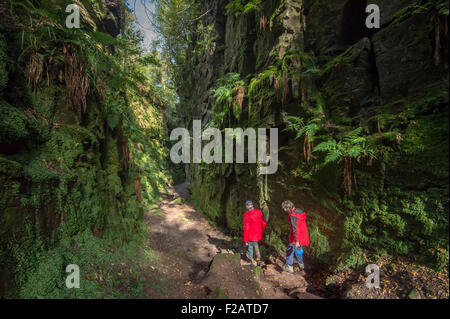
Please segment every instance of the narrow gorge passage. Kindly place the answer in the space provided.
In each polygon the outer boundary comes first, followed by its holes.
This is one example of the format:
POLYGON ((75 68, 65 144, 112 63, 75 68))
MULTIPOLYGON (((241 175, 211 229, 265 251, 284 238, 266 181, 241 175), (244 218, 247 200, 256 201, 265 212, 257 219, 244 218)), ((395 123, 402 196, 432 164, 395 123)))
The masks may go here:
POLYGON ((281 299, 286 303, 304 299, 449 299, 449 0, 14 0, 0 0, 0 298, 11 299, 281 299), (259 263, 245 257, 254 251, 259 263), (291 264, 293 254, 299 263, 291 264))

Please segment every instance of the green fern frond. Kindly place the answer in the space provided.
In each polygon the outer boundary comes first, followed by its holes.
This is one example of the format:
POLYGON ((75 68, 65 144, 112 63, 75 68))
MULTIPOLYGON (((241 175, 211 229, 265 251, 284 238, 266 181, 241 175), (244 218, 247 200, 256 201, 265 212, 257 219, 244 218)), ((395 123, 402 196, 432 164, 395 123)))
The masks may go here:
POLYGON ((337 148, 337 142, 333 139, 326 141, 321 143, 314 148, 313 152, 328 152, 335 151, 337 148))
POLYGON ((340 150, 336 149, 330 152, 329 152, 325 158, 325 164, 328 164, 334 162, 338 162, 342 157, 342 153, 340 150))

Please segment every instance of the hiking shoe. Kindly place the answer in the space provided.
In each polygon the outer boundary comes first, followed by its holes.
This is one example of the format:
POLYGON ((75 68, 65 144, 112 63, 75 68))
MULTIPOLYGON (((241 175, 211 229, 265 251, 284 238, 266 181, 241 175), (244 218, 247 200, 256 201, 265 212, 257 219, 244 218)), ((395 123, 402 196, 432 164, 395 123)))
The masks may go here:
POLYGON ((298 263, 298 266, 301 271, 302 271, 306 268, 305 267, 304 263, 298 263))
POLYGON ((257 265, 257 261, 256 263, 255 259, 252 258, 251 259, 247 253, 246 256, 249 261, 252 265, 257 265))
POLYGON ((285 269, 283 270, 289 273, 294 273, 294 270, 293 265, 288 265, 286 264, 283 269, 285 269))

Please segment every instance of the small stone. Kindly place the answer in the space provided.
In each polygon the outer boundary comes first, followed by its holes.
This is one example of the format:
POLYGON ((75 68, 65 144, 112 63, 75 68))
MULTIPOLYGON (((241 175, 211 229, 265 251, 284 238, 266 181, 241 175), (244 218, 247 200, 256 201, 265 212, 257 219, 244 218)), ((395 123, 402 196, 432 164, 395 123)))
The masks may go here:
POLYGON ((411 299, 421 299, 420 293, 416 290, 418 289, 414 289, 408 294, 408 298, 411 299))

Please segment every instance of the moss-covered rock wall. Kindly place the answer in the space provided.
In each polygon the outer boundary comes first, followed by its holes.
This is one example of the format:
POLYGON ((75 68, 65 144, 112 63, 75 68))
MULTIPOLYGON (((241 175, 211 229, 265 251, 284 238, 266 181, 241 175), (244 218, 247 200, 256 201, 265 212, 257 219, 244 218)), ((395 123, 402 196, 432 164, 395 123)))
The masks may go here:
POLYGON ((191 45, 189 64, 185 72, 187 88, 196 88, 187 92, 180 90, 182 123, 189 127, 194 119, 201 119, 204 124, 222 127, 278 127, 280 131, 279 171, 275 175, 258 176, 256 165, 238 164, 219 165, 193 164, 185 167, 196 205, 213 221, 226 226, 234 235, 240 235, 244 200, 251 199, 259 203, 269 221, 266 242, 281 248, 287 236, 288 224, 279 204, 289 198, 308 213, 311 241, 308 253, 338 269, 360 265, 371 254, 420 255, 421 260, 442 268, 448 258, 448 36, 445 29, 449 14, 439 10, 440 1, 419 1, 424 10, 415 10, 409 1, 373 1, 380 6, 382 16, 380 30, 368 30, 365 26, 367 1, 288 0, 284 1, 266 0, 253 10, 235 11, 221 1, 204 1, 204 9, 213 7, 212 13, 203 17, 203 24, 213 26, 211 38, 215 44, 212 50, 203 53, 198 46, 191 45), (321 142, 334 141, 345 146, 348 134, 357 128, 365 143, 359 145, 366 155, 352 161, 346 161, 344 156, 328 163, 325 152, 315 149, 321 142), (214 93, 232 73, 244 81, 245 97, 237 116, 227 111, 228 106, 217 105, 214 93), (301 122, 293 126, 293 117, 301 122), (351 191, 343 183, 346 179, 351 191))
MULTIPOLYGON (((144 92, 138 99, 128 95, 123 85, 116 85, 113 78, 102 71, 89 80, 84 107, 73 103, 73 95, 83 95, 82 85, 70 81, 79 74, 94 69, 91 63, 102 64, 99 60, 85 62, 84 68, 75 69, 87 52, 84 47, 79 56, 71 55, 69 46, 51 33, 60 30, 51 28, 38 38, 34 30, 18 27, 14 22, 29 16, 21 13, 13 4, 9 10, 3 5, 5 21, 0 27, 0 295, 19 289, 19 296, 38 297, 54 296, 61 284, 60 280, 66 266, 74 261, 65 258, 70 252, 47 254, 61 241, 70 246, 70 238, 87 233, 119 247, 123 243, 145 239, 144 208, 159 200, 159 190, 166 186, 162 175, 165 151, 159 140, 148 138, 150 131, 163 130, 160 115, 150 103, 148 93, 144 92), (139 127, 139 138, 129 140, 131 124, 139 127), (29 38, 43 45, 35 51, 27 49, 29 38), (45 268, 55 270, 41 281, 37 279, 45 268), (52 41, 59 41, 47 51, 45 40, 47 33, 52 41), (75 68, 71 78, 70 67, 75 68), (124 112, 129 122, 124 121, 124 112), (139 123, 130 123, 130 118, 139 123)), ((126 9, 122 1, 108 1, 91 5, 104 14, 104 19, 96 21, 95 27, 108 33, 96 33, 108 41, 109 53, 113 50, 114 37, 124 30, 124 13, 126 9)), ((30 11, 42 15, 46 8, 40 8, 44 11, 30 11)), ((53 6, 54 12, 65 12, 53 6)), ((103 45, 97 44, 98 53, 103 45)), ((94 16, 93 9, 89 13, 94 16)))

